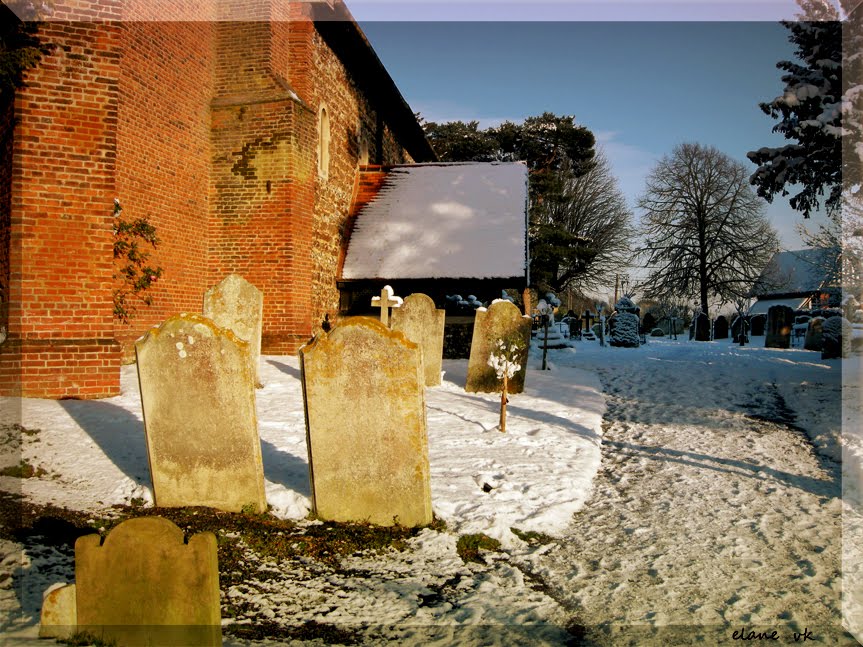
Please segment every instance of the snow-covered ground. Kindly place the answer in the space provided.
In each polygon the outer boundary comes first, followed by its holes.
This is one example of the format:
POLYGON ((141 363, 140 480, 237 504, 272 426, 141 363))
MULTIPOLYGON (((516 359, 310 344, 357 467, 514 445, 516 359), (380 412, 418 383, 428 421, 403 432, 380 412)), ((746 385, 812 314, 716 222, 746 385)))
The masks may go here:
MULTIPOLYGON (((464 393, 466 361, 446 361, 444 385, 426 391, 433 506, 448 531, 424 530, 404 552, 350 557, 338 573, 315 563, 261 565, 269 574, 225 593, 254 603, 262 618, 299 623, 305 620, 364 628, 380 639, 427 644, 563 644, 566 626, 585 625, 591 639, 609 644, 688 644, 700 631, 708 643, 743 625, 774 626, 790 642, 792 629, 814 629, 839 644, 852 644, 838 631, 842 577, 842 509, 838 457, 863 457, 859 436, 842 432, 842 375, 859 376, 860 358, 822 361, 817 352, 765 349, 759 337, 750 345, 657 340, 637 349, 599 347, 597 342, 581 342, 572 350, 548 351, 553 370, 541 372, 533 355, 525 393, 510 398, 506 435, 497 431, 499 396, 464 393), (454 551, 458 534, 483 532, 502 541, 504 552, 491 554, 486 565, 464 564, 454 551), (557 536, 557 543, 531 547, 513 534, 511 527, 557 536), (672 637, 663 627, 684 632, 672 637)), ((25 495, 34 501, 94 512, 135 499, 152 500, 134 366, 123 370, 121 396, 97 402, 25 400, 16 413, 10 400, 2 403, 6 420, 40 432, 22 437, 21 451, 8 453, 4 465, 24 459, 48 473, 22 482, 25 495)), ((263 388, 258 391, 258 416, 269 502, 277 516, 300 519, 307 515, 309 490, 299 372, 294 357, 262 357, 263 388)), ((41 591, 51 582, 71 578, 71 554, 47 547, 30 547, 30 553, 3 561, 0 571, 16 575, 0 583, 1 630, 23 642, 35 635, 41 591)), ((859 400, 848 397, 843 415, 847 425, 860 420, 859 400)), ((20 480, 0 476, 0 490, 21 491, 20 480)), ((846 573, 860 562, 846 544, 846 573)), ((845 506, 846 535, 855 511, 845 506)), ((1 549, 21 549, 7 541, 1 549)))

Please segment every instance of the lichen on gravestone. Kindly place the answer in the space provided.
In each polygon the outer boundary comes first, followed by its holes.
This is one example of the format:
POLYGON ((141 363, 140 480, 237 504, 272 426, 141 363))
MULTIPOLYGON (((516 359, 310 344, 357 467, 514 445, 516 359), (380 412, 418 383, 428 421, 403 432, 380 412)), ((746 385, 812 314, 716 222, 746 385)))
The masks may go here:
POLYGON ((156 505, 165 507, 204 506, 238 512, 249 506, 259 513, 266 510, 261 448, 256 419, 254 382, 248 357, 248 344, 202 315, 182 314, 169 319, 136 342, 137 365, 147 448, 156 505))
POLYGON ((313 511, 320 519, 344 522, 365 522, 384 526, 399 525, 411 527, 431 524, 432 516, 422 356, 418 345, 374 319, 366 317, 353 317, 340 322, 328 333, 322 333, 299 351, 306 419, 313 511))
POLYGON ((422 350, 425 386, 436 386, 441 384, 441 377, 445 321, 445 310, 436 309, 433 299, 426 295, 419 292, 408 296, 399 307, 393 310, 391 316, 391 330, 403 332, 406 337, 419 345, 422 350))
POLYGON ((212 320, 217 326, 231 330, 236 336, 249 343, 249 362, 253 372, 256 386, 260 387, 261 383, 259 366, 261 346, 263 307, 263 294, 259 289, 238 274, 230 274, 219 283, 206 291, 203 301, 203 315, 212 320))
POLYGON ((131 519, 119 524, 103 540, 97 533, 80 537, 75 544, 75 567, 77 607, 77 631, 128 646, 158 645, 164 647, 221 646, 221 622, 216 537, 210 532, 195 534, 186 544, 182 530, 169 520, 156 516, 131 519))
POLYGON ((523 315, 517 306, 506 300, 495 300, 488 309, 480 308, 476 311, 465 390, 471 392, 496 393, 500 391, 500 384, 495 370, 488 363, 500 340, 509 345, 516 344, 523 349, 521 357, 517 358, 521 368, 508 382, 508 394, 521 393, 524 388, 528 352, 530 341, 531 318, 523 315))

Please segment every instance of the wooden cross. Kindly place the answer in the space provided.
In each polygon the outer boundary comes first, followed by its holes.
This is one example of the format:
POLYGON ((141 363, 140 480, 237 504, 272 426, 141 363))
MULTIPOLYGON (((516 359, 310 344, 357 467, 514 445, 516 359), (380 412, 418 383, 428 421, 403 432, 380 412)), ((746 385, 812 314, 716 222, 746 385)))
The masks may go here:
POLYGON ((394 296, 392 287, 386 284, 382 289, 379 297, 373 297, 371 301, 372 307, 376 307, 381 309, 380 320, 384 325, 389 327, 390 311, 390 307, 399 307, 403 302, 402 298, 394 296))

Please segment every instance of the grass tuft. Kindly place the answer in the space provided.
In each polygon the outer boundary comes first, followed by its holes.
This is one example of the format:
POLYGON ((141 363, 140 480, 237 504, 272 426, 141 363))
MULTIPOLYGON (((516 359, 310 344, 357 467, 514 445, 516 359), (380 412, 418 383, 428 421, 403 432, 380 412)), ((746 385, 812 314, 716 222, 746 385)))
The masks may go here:
POLYGON ((474 562, 484 564, 485 560, 481 556, 480 551, 484 550, 491 551, 496 551, 500 550, 501 545, 499 541, 481 533, 474 534, 462 535, 457 542, 457 553, 465 563, 474 562))

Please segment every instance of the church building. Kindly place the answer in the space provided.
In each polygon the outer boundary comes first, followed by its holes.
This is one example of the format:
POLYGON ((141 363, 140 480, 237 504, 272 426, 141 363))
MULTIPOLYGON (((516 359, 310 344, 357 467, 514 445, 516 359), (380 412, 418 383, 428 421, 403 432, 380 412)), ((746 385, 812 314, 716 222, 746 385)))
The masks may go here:
POLYGON ((0 395, 57 398, 97 398, 119 394, 120 364, 134 359, 133 340, 175 313, 201 311, 204 292, 230 273, 238 273, 264 292, 262 353, 292 353, 339 311, 338 279, 361 168, 432 162, 436 159, 414 115, 342 1, 196 0, 157 4, 142 0, 55 0, 52 14, 39 24, 38 36, 51 50, 27 75, 13 102, 0 105, 0 317, 4 339, 0 344, 0 395), (124 218, 147 217, 161 239, 150 260, 164 271, 148 292, 154 300, 126 324, 114 316, 113 293, 117 285, 112 229, 115 199, 122 205, 124 218))

